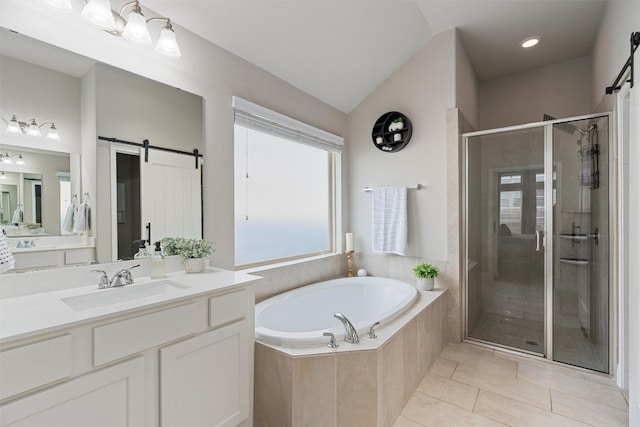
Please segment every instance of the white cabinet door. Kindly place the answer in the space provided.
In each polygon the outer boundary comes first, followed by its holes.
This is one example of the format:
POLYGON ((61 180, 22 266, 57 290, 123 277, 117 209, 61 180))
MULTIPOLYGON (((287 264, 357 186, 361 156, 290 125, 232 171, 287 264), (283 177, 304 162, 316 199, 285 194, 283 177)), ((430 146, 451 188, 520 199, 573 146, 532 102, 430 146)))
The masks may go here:
POLYGON ((63 384, 46 389, 0 407, 0 422, 2 426, 59 427, 131 427, 144 425, 145 364, 143 357, 135 359, 79 377, 63 384))
POLYGON ((161 409, 161 422, 163 427, 173 427, 188 426, 192 427, 235 426, 248 417, 250 400, 249 391, 250 372, 249 359, 249 326, 247 319, 193 337, 161 349, 160 353, 161 409))
POLYGON ((149 162, 144 162, 144 155, 141 156, 142 228, 141 236, 147 236, 145 228, 147 224, 151 222, 151 242, 157 241, 165 237, 202 238, 201 217, 202 198, 201 193, 201 159, 199 159, 199 168, 195 169, 195 157, 149 149, 149 162))

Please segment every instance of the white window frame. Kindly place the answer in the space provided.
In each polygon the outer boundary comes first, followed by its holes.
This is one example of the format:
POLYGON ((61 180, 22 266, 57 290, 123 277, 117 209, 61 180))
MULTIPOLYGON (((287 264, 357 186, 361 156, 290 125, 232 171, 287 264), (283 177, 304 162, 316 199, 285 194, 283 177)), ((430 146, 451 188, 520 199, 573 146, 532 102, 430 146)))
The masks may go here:
MULTIPOLYGON (((329 182, 330 192, 329 209, 329 244, 328 255, 336 254, 343 244, 342 211, 342 173, 341 155, 344 142, 344 138, 274 111, 237 96, 232 96, 232 106, 234 110, 234 123, 249 128, 295 142, 327 151, 331 154, 329 162, 329 182)), ((300 262, 319 256, 316 254, 296 256, 284 259, 280 258, 262 261, 252 264, 235 265, 235 269, 244 269, 259 266, 276 264, 288 261, 295 261, 300 262)))

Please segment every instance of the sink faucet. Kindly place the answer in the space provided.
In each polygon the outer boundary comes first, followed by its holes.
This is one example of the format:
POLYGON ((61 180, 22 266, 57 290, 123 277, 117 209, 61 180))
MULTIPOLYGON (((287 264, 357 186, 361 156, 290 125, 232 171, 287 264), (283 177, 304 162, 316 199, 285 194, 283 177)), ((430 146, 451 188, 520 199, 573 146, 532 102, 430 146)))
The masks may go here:
POLYGON ((344 341, 353 344, 359 343, 359 338, 356 330, 350 321, 340 312, 337 312, 333 315, 342 322, 345 328, 345 336, 344 341))
POLYGON ((129 284, 133 284, 134 280, 131 274, 130 270, 140 266, 139 264, 130 267, 126 269, 123 269, 114 274, 114 276, 109 280, 107 273, 103 270, 91 270, 91 273, 97 273, 101 274, 100 280, 98 286, 99 290, 100 289, 115 287, 121 287, 129 284))
POLYGON ((130 270, 140 266, 140 264, 137 264, 125 269, 123 269, 114 274, 114 275, 109 281, 109 287, 119 287, 135 283, 133 277, 131 274, 130 270))

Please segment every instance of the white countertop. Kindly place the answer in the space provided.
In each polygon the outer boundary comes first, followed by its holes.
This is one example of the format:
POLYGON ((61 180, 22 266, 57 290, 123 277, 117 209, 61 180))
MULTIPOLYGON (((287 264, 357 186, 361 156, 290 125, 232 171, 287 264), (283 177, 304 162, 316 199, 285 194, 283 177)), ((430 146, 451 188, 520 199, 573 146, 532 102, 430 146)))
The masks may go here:
POLYGON ((260 279, 259 276, 208 267, 204 272, 196 274, 187 274, 183 271, 168 273, 166 279, 159 279, 154 281, 168 280, 184 286, 168 292, 84 310, 75 311, 61 299, 98 292, 117 292, 123 289, 153 282, 149 277, 136 278, 134 284, 118 288, 98 289, 97 285, 70 288, 9 298, 0 300, 0 344, 4 344, 17 340, 70 327, 78 324, 95 321, 113 316, 118 316, 138 310, 181 301, 217 291, 230 289, 260 279))

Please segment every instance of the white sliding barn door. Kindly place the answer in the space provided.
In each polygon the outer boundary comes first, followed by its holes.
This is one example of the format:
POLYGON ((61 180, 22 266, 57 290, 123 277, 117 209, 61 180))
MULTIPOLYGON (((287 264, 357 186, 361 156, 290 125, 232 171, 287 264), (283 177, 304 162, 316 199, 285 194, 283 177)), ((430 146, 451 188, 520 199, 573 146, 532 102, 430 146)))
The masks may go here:
POLYGON ((151 244, 166 237, 202 238, 202 231, 201 158, 198 162, 198 169, 195 168, 195 157, 191 156, 149 149, 148 162, 144 162, 144 151, 141 154, 142 212, 142 236, 148 237, 146 226, 151 223, 151 244))

